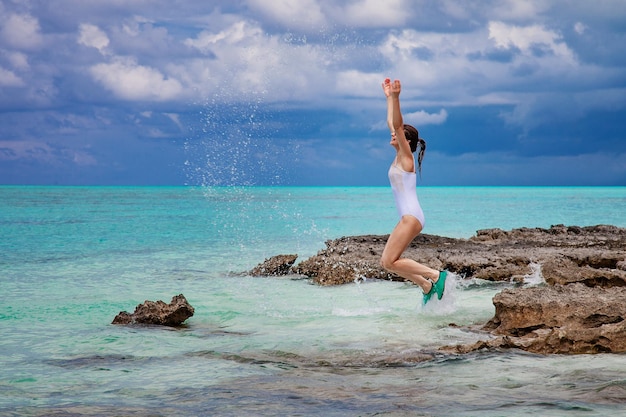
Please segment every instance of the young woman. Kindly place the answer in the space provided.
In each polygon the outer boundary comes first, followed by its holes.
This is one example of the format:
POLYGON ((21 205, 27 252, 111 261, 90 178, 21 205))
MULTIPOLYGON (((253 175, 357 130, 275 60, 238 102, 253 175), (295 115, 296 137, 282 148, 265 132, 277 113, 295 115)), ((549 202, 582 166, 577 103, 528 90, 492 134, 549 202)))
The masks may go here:
POLYGON ((390 145, 396 149, 396 156, 389 170, 389 178, 394 195, 400 219, 388 239, 381 258, 382 267, 408 280, 422 288, 424 305, 428 302, 435 292, 439 300, 443 296, 447 271, 438 271, 407 258, 400 258, 413 239, 421 232, 424 225, 424 215, 418 200, 416 190, 416 177, 415 162, 413 154, 419 145, 420 149, 418 156, 418 170, 421 174, 421 164, 425 150, 426 144, 424 140, 419 138, 418 131, 412 126, 404 124, 400 108, 399 96, 401 91, 401 85, 399 80, 385 79, 382 85, 384 93, 387 99, 387 122, 392 135, 390 145))

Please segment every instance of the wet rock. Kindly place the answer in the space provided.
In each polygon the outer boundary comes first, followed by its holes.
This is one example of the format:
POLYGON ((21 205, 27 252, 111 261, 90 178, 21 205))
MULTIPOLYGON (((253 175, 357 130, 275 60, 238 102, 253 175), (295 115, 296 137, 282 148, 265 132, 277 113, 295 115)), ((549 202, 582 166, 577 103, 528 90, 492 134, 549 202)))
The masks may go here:
POLYGON ((173 297, 169 305, 160 300, 155 302, 146 300, 144 303, 137 306, 132 314, 124 311, 119 313, 114 319, 112 324, 120 324, 124 325, 133 324, 142 324, 161 325, 175 327, 180 326, 187 319, 193 316, 194 312, 194 308, 188 303, 184 295, 180 294, 173 297))
POLYGON ((463 353, 481 349, 508 348, 518 348, 526 351, 543 354, 566 354, 619 353, 626 352, 626 302, 626 287, 614 288, 591 288, 581 283, 577 284, 508 289, 496 295, 493 300, 496 310, 495 316, 482 328, 497 337, 470 345, 442 348, 445 350, 463 353))
POLYGON ((278 255, 267 259, 262 263, 257 266, 250 271, 248 275, 257 276, 283 276, 291 273, 291 268, 299 255, 295 254, 293 255, 278 255))

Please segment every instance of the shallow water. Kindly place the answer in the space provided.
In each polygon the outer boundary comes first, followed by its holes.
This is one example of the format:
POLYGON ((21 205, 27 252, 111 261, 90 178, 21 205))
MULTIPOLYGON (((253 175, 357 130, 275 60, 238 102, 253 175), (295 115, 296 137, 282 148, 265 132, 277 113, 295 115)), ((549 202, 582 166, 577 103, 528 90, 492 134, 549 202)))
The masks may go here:
MULTIPOLYGON (((439 346, 473 342, 486 335, 457 327, 482 324, 493 316, 492 296, 511 284, 468 281, 452 275, 445 299, 422 308, 420 291, 410 284, 372 280, 338 287, 319 287, 297 277, 254 278, 241 274, 270 255, 298 252, 302 259, 323 248, 324 240, 352 234, 388 233, 396 219, 387 188, 310 188, 225 189, 79 187, 0 187, 0 287, 0 415, 137 415, 355 415, 518 416, 532 414, 547 416, 620 416, 626 413, 626 357, 622 355, 537 356, 518 351, 482 352, 460 356, 438 353, 439 346), (110 322, 120 310, 130 311, 146 299, 166 301, 182 292, 196 310, 182 329, 112 326, 110 322)), ((426 233, 468 238, 479 228, 607 223, 626 227, 626 188, 460 188, 448 187, 423 189, 419 195, 428 217, 426 233)), ((540 269, 528 277, 526 286, 541 282, 540 269)))

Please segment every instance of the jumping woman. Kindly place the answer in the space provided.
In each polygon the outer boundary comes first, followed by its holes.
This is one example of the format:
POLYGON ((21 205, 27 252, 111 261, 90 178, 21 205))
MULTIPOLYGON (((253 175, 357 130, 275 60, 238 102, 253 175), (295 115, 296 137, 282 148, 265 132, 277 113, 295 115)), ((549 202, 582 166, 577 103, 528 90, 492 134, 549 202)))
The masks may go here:
POLYGON ((426 266, 411 259, 400 257, 412 241, 422 230, 425 223, 425 218, 417 197, 415 160, 413 154, 419 145, 418 162, 418 170, 421 175, 421 165, 426 147, 426 142, 420 138, 417 130, 412 126, 404 124, 400 108, 399 98, 401 90, 400 80, 385 79, 382 85, 383 90, 387 100, 387 121, 391 134, 390 145, 396 149, 396 155, 388 173, 400 220, 390 235, 383 251, 380 262, 383 268, 404 278, 421 287, 423 294, 423 304, 427 303, 436 292, 438 300, 443 296, 447 271, 439 271, 426 266))

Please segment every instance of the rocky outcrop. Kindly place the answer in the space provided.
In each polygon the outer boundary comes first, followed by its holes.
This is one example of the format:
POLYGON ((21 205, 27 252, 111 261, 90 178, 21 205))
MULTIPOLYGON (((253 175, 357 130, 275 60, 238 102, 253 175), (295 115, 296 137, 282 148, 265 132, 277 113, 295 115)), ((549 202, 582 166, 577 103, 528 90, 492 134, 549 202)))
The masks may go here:
MULTIPOLYGON (((457 239, 424 234, 419 235, 407 249, 404 255, 437 269, 446 269, 468 278, 475 278, 493 281, 521 281, 524 277, 533 273, 535 264, 541 265, 544 279, 551 285, 581 282, 589 286, 626 286, 626 229, 606 225, 583 227, 557 225, 548 229, 536 228, 523 228, 506 231, 499 229, 480 230, 471 239, 457 239)), ((362 277, 395 280, 402 279, 385 271, 379 263, 388 235, 365 235, 361 236, 344 237, 326 242, 326 248, 315 255, 289 268, 268 268, 272 272, 265 275, 288 274, 296 274, 307 276, 320 285, 334 285, 350 283, 362 277)), ((265 268, 262 264, 253 270, 256 276, 265 268)))
MULTIPOLYGON (((462 353, 483 349, 517 348, 536 353, 581 353, 626 352, 626 233, 626 229, 605 225, 585 227, 557 225, 549 228, 522 228, 506 231, 499 229, 480 230, 471 239, 455 239, 424 234, 417 237, 406 250, 404 255, 437 269, 447 269, 464 277, 496 281, 522 281, 539 269, 547 285, 506 289, 492 299, 496 309, 495 317, 479 330, 485 332, 485 339, 472 345, 443 347, 444 351, 462 353)), ((402 279, 386 271, 378 263, 388 236, 367 235, 342 238, 326 242, 326 249, 288 269, 282 269, 285 273, 304 275, 319 285, 334 285, 354 282, 362 277, 395 280, 402 279)))
POLYGON ((114 319, 112 324, 121 324, 125 325, 132 324, 142 324, 159 325, 175 327, 182 325, 184 321, 193 316, 194 312, 194 308, 188 303, 184 295, 180 294, 173 297, 169 305, 160 300, 155 302, 146 300, 144 303, 137 306, 132 314, 124 311, 120 312, 114 319))
POLYGON ((581 354, 626 352, 626 287, 614 288, 592 288, 580 283, 575 284, 513 289, 507 289, 496 295, 493 300, 496 309, 495 316, 482 328, 496 337, 470 345, 447 347, 442 350, 463 353, 488 348, 517 348, 540 354, 552 354, 556 353, 581 354))
POLYGON ((581 282, 588 286, 600 286, 605 287, 626 286, 626 269, 624 265, 626 258, 626 229, 613 226, 603 225, 584 227, 556 225, 549 229, 533 228, 523 228, 506 231, 492 229, 479 231, 470 241, 481 243, 482 248, 490 248, 492 264, 491 271, 484 264, 470 263, 465 267, 457 265, 459 269, 471 270, 472 274, 478 278, 497 280, 502 279, 503 263, 515 263, 523 266, 529 261, 540 264, 545 281, 551 285, 581 282))

